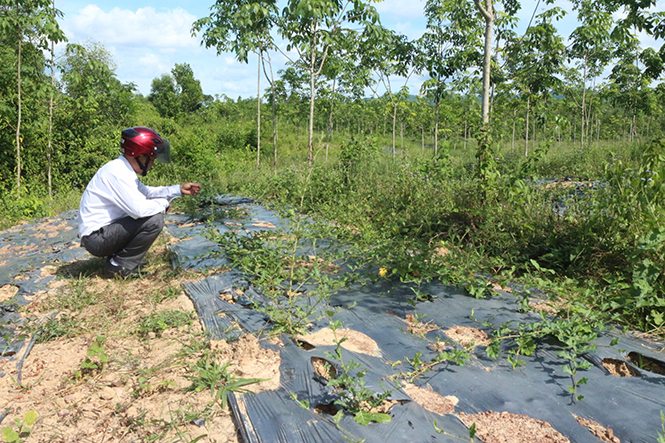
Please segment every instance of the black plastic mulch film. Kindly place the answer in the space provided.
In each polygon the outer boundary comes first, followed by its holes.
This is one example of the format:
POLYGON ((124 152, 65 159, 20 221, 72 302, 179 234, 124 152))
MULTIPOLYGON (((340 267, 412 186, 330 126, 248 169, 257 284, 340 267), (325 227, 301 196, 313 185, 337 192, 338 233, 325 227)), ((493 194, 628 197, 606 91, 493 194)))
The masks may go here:
MULTIPOLYGON (((440 365, 413 382, 444 396, 456 396, 459 400, 454 413, 472 414, 489 410, 524 415, 547 422, 572 442, 596 443, 601 441, 575 419, 576 415, 612 429, 621 442, 654 442, 661 427, 661 411, 665 411, 665 376, 630 364, 630 356, 637 355, 665 366, 665 345, 616 332, 607 332, 594 342, 598 349, 583 355, 593 366, 578 375, 589 379, 588 384, 578 387, 583 400, 572 402, 568 390, 571 380, 562 370, 565 360, 556 353, 561 350, 555 343, 539 342, 533 357, 521 357, 526 363, 514 370, 502 354, 498 360, 487 358, 482 347, 476 347, 467 365, 440 365), (603 360, 626 361, 635 377, 615 377, 602 365, 603 360), (614 337, 618 339, 617 346, 609 346, 614 337)), ((230 394, 230 403, 246 443, 263 442, 313 443, 358 441, 375 442, 457 442, 468 439, 468 430, 455 414, 439 415, 423 408, 401 390, 394 391, 389 399, 398 401, 390 408, 391 422, 361 426, 347 415, 336 425, 331 415, 313 411, 317 406, 333 404, 337 396, 314 371, 312 357, 331 361, 325 352, 334 352, 334 346, 309 346, 305 349, 286 336, 282 336, 283 348, 261 339, 262 345, 280 352, 280 388, 274 391, 230 394), (309 402, 309 409, 303 408, 291 398, 292 393, 309 402), (435 433, 434 422, 449 435, 435 433)), ((364 334, 376 342, 380 350, 375 356, 343 349, 344 361, 354 360, 369 370, 364 378, 367 389, 379 392, 392 386, 386 377, 412 369, 407 365, 394 366, 391 362, 405 362, 421 352, 423 362, 437 355, 428 345, 447 338, 443 331, 454 326, 480 327, 469 316, 472 310, 477 321, 491 320, 496 325, 513 320, 516 324, 538 320, 534 313, 520 313, 514 295, 503 293, 488 299, 475 299, 454 288, 435 283, 421 289, 434 296, 431 301, 420 302, 414 307, 405 301, 414 294, 405 284, 387 281, 336 293, 330 300, 330 305, 344 307, 356 303, 352 309, 342 309, 334 316, 347 328, 364 334), (425 314, 420 320, 440 327, 422 337, 409 333, 403 320, 407 314, 425 314)), ((0 287, 15 286, 16 295, 0 304, 0 328, 6 338, 20 320, 15 308, 29 302, 29 295, 46 288, 53 277, 42 277, 41 269, 48 265, 57 266, 90 256, 79 246, 76 236, 76 211, 70 211, 59 216, 0 232, 0 287)), ((260 230, 288 229, 288 222, 248 199, 231 196, 220 196, 207 203, 202 211, 236 207, 235 219, 214 218, 214 222, 189 219, 180 215, 167 215, 166 231, 184 240, 171 246, 174 265, 187 269, 213 269, 229 266, 219 246, 204 236, 211 223, 220 233, 232 229, 244 236, 260 230)), ((236 269, 182 285, 193 302, 202 323, 213 339, 232 339, 243 333, 267 331, 271 326, 269 317, 251 308, 271 303, 236 269), (223 302, 219 293, 232 294, 235 303, 223 302)), ((0 358, 14 360, 18 366, 29 352, 28 339, 0 342, 0 358)), ((312 332, 328 326, 325 320, 311 325, 312 332)))

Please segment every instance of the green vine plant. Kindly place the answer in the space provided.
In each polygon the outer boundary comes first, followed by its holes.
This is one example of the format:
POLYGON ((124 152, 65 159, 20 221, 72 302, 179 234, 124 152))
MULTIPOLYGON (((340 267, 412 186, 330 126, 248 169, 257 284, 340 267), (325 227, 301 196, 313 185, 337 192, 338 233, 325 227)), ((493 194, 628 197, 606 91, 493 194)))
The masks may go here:
POLYGON ((304 216, 291 209, 286 209, 284 216, 292 220, 290 228, 284 232, 263 232, 252 235, 243 235, 230 231, 222 235, 209 233, 212 239, 223 246, 226 257, 230 259, 233 265, 253 278, 253 282, 269 299, 271 303, 266 306, 256 306, 257 310, 267 313, 273 321, 273 333, 302 334, 308 324, 322 316, 316 313, 327 307, 327 302, 334 291, 349 285, 349 280, 352 276, 338 274, 339 268, 335 263, 341 261, 342 253, 336 247, 328 245, 321 246, 320 238, 326 237, 326 227, 306 221, 304 216), (302 251, 306 245, 310 255, 305 255, 302 251))
POLYGON ((399 387, 379 393, 367 389, 363 377, 367 374, 368 368, 361 369, 362 365, 354 360, 344 361, 342 354, 342 344, 347 338, 337 338, 337 330, 343 326, 339 320, 331 320, 330 327, 333 332, 336 348, 334 352, 325 352, 327 356, 338 363, 342 371, 333 371, 329 364, 325 364, 330 378, 327 385, 335 390, 339 395, 339 399, 334 402, 343 408, 334 417, 335 422, 339 423, 345 411, 353 415, 356 422, 365 426, 372 422, 388 422, 392 419, 389 414, 380 412, 373 412, 399 387))
MULTIPOLYGON (((589 378, 579 376, 579 371, 590 369, 591 363, 582 357, 585 353, 597 349, 591 342, 598 337, 598 332, 605 328, 603 313, 596 313, 581 304, 575 304, 570 308, 567 318, 548 319, 543 317, 541 321, 531 323, 515 325, 513 321, 506 322, 494 330, 490 344, 486 350, 487 355, 495 359, 499 356, 502 346, 509 347, 507 360, 514 369, 526 362, 520 358, 531 356, 536 349, 537 342, 547 337, 552 337, 558 340, 562 349, 556 352, 566 361, 562 366, 562 371, 570 376, 571 384, 568 388, 572 403, 581 400, 585 397, 579 394, 579 387, 587 383, 589 378)), ((494 329, 494 325, 484 321, 483 326, 494 329)), ((473 310, 469 318, 478 321, 473 315, 473 310)), ((610 346, 617 344, 615 339, 610 346)))
MULTIPOLYGON (((447 365, 451 363, 460 366, 466 365, 470 358, 470 350, 467 348, 464 349, 454 348, 449 350, 443 350, 430 360, 425 360, 421 359, 423 353, 417 352, 412 359, 405 357, 404 360, 412 367, 411 371, 400 373, 390 377, 392 379, 403 379, 410 383, 425 374, 431 371, 436 367, 440 365, 447 365)), ((393 366, 403 363, 401 361, 393 363, 393 366)))
POLYGON ((1 434, 4 442, 11 443, 19 443, 24 442, 26 438, 30 435, 31 428, 36 422, 38 415, 36 411, 30 410, 25 414, 23 418, 15 418, 15 426, 6 426, 2 429, 1 434))
POLYGON ((439 428, 436 421, 433 422, 436 434, 442 434, 451 437, 455 438, 462 441, 468 441, 469 443, 473 443, 475 438, 476 432, 476 425, 474 422, 468 429, 469 435, 469 439, 459 437, 459 436, 449 433, 444 430, 439 428))
POLYGON ((660 412, 661 416, 661 430, 664 432, 658 432, 658 438, 657 443, 665 443, 665 413, 662 411, 660 412))

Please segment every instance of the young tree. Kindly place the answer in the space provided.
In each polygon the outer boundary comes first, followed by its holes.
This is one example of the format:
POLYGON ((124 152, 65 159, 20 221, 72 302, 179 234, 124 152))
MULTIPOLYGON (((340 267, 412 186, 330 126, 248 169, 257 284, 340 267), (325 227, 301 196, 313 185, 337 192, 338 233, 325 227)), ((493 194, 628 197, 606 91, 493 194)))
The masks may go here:
POLYGON ((179 101, 177 95, 175 79, 170 74, 163 74, 161 77, 153 79, 151 83, 151 91, 147 98, 157 110, 162 118, 171 118, 177 115, 179 108, 179 101))
POLYGON ((379 16, 375 8, 363 0, 288 0, 287 5, 282 12, 282 26, 277 29, 280 35, 288 41, 287 50, 295 50, 299 57, 294 62, 302 67, 308 72, 310 88, 309 127, 308 142, 308 165, 313 165, 313 135, 317 77, 322 73, 329 53, 345 48, 344 41, 353 40, 361 41, 382 36, 386 32, 379 24, 379 16))
POLYGON ((87 42, 83 44, 68 44, 59 64, 63 94, 56 118, 56 134, 59 147, 57 160, 59 173, 68 177, 71 184, 75 186, 84 186, 96 171, 118 148, 116 136, 118 127, 126 127, 131 124, 130 117, 133 108, 135 85, 131 83, 123 84, 115 75, 115 64, 110 53, 101 43, 87 42))
MULTIPOLYGON (((587 0, 580 0, 573 4, 578 13, 578 19, 581 24, 573 31, 570 37, 572 41, 568 48, 567 57, 573 60, 577 60, 576 66, 581 72, 581 77, 579 81, 581 85, 581 96, 580 100, 574 91, 570 91, 567 98, 576 102, 580 110, 581 124, 580 141, 583 146, 586 141, 591 110, 591 104, 587 98, 587 81, 601 75, 611 59, 611 49, 610 32, 613 21, 611 13, 598 7, 598 3, 587 0)), ((573 78, 578 77, 573 73, 573 78)))
MULTIPOLYGON (((50 0, 5 0, 0 7, 0 31, 5 41, 9 42, 16 49, 17 71, 16 83, 17 87, 15 135, 16 147, 16 189, 20 196, 21 180, 21 155, 22 93, 22 73, 24 68, 22 64, 23 46, 28 45, 39 50, 47 50, 49 41, 58 42, 66 40, 64 34, 60 29, 55 18, 63 14, 51 7, 50 0)), ((27 67, 42 72, 44 65, 27 67)))
POLYGON ((547 99, 555 88, 559 86, 561 82, 557 76, 563 69, 564 47, 562 38, 558 34, 552 23, 552 19, 560 18, 564 12, 559 8, 552 8, 539 15, 539 21, 536 25, 529 28, 523 38, 511 42, 508 52, 508 69, 515 84, 527 101, 526 122, 525 156, 528 156, 528 126, 532 100, 547 99))
MULTIPOLYGON (((260 138, 261 116, 260 71, 265 59, 264 54, 275 47, 271 31, 274 26, 279 26, 281 22, 279 18, 276 0, 218 0, 211 8, 212 12, 210 16, 197 20, 192 27, 192 34, 202 33, 202 42, 207 48, 215 47, 218 55, 226 51, 232 51, 240 63, 248 63, 248 54, 252 52, 258 54, 257 99, 257 168, 260 163, 260 138)), ((274 137, 273 142, 276 150, 276 141, 274 137)), ((276 131, 274 127, 273 136, 276 137, 276 131)), ((268 81, 274 81, 270 77, 268 81)))
MULTIPOLYGON (((405 37, 394 32, 390 32, 380 40, 369 40, 363 49, 363 59, 361 63, 365 66, 371 67, 379 78, 385 90, 384 96, 388 99, 391 105, 392 135, 392 155, 395 159, 396 151, 396 132, 397 112, 400 102, 408 96, 409 92, 407 85, 409 79, 418 66, 413 63, 413 57, 416 53, 414 44, 405 37), (404 83, 397 94, 393 91, 391 78, 400 77, 404 79, 404 83)), ((380 97, 376 85, 369 86, 377 98, 380 97)))

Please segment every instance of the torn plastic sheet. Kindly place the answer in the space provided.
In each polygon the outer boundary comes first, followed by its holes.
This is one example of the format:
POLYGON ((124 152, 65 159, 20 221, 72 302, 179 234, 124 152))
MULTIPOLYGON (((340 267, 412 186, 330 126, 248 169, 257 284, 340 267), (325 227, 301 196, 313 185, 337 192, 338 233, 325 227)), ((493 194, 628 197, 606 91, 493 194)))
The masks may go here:
MULTIPOLYGON (((477 347, 470 362, 464 366, 447 366, 425 374, 418 382, 427 384, 442 396, 453 395, 459 398, 458 409, 468 414, 491 410, 525 415, 548 422, 558 431, 573 441, 582 442, 597 442, 596 438, 575 420, 573 414, 591 420, 611 429, 621 441, 642 442, 653 441, 656 431, 660 426, 660 411, 665 409, 665 376, 643 372, 642 377, 614 377, 600 363, 605 357, 619 358, 632 349, 657 360, 663 358, 662 343, 656 345, 622 334, 607 331, 594 342, 599 349, 585 353, 584 357, 596 364, 586 371, 579 370, 578 379, 585 377, 589 379, 587 384, 578 386, 577 394, 585 396, 582 400, 572 403, 568 386, 572 385, 571 377, 562 370, 566 362, 558 353, 562 348, 545 340, 540 341, 533 356, 519 356, 526 363, 514 370, 502 355, 497 361, 486 357, 483 347, 477 347), (614 347, 608 346, 615 337, 620 342, 614 347)), ((486 329, 470 318, 471 311, 478 322, 490 321, 497 326, 508 321, 523 323, 537 321, 540 317, 533 313, 520 313, 514 296, 504 293, 488 299, 474 299, 453 288, 436 283, 420 290, 434 296, 434 301, 418 303, 412 313, 424 315, 420 321, 437 325, 440 329, 427 334, 426 339, 407 333, 404 322, 400 333, 387 333, 394 328, 394 313, 401 317, 407 310, 408 287, 385 284, 377 287, 368 286, 352 292, 341 292, 332 297, 331 303, 343 306, 355 301, 358 305, 337 315, 345 326, 363 333, 376 340, 385 358, 394 361, 412 359, 416 352, 422 352, 421 360, 431 360, 437 353, 426 345, 436 341, 436 336, 443 340, 449 340, 443 331, 455 326, 465 326, 486 329)))
POLYGON ((41 219, 29 224, 17 226, 0 232, 0 287, 9 284, 19 287, 18 294, 31 294, 48 288, 48 284, 53 277, 44 278, 37 271, 47 265, 67 263, 84 257, 88 253, 80 247, 77 235, 77 211, 68 211, 58 216, 47 219, 41 219))
POLYGON ((183 288, 192 300, 203 327, 210 333, 211 338, 216 340, 236 338, 248 332, 257 333, 265 330, 268 326, 267 322, 269 319, 266 315, 247 307, 254 302, 265 305, 266 299, 250 288, 245 277, 236 271, 232 271, 227 273, 217 274, 202 280, 183 283, 183 288), (221 299, 220 294, 230 294, 232 298, 239 301, 233 303, 221 299))
MULTIPOLYGON (((181 214, 168 215, 166 223, 166 230, 172 235, 178 238, 185 238, 196 235, 203 235, 211 228, 221 234, 231 230, 241 235, 247 235, 261 231, 270 231, 282 228, 287 229, 289 225, 289 221, 281 218, 275 213, 258 204, 250 203, 251 199, 239 199, 231 205, 236 217, 225 216, 220 218, 204 219, 198 214, 194 217, 181 214)), ((222 205, 222 210, 226 207, 222 205)))
MULTIPOLYGON (((400 390, 394 391, 390 398, 398 402, 388 410, 392 421, 379 424, 373 423, 368 426, 358 425, 348 413, 341 419, 338 425, 334 423, 333 414, 318 413, 314 410, 317 406, 332 404, 337 397, 322 383, 315 380, 316 374, 311 363, 311 356, 325 357, 325 349, 331 352, 335 347, 329 346, 306 352, 297 346, 287 337, 283 336, 284 348, 272 348, 280 350, 280 388, 275 391, 265 391, 254 394, 233 393, 230 397, 230 404, 239 424, 245 442, 313 443, 342 442, 355 441, 408 443, 426 441, 456 442, 465 437, 468 442, 468 429, 453 415, 442 416, 428 411, 413 401, 400 390), (437 435, 434 425, 435 420, 439 429, 443 429, 452 436, 437 435), (310 404, 306 409, 302 405, 305 401, 310 404), (298 402, 291 398, 292 394, 296 394, 298 402)), ((366 377, 377 379, 383 365, 379 364, 370 369, 366 377)), ((357 361, 364 358, 356 353, 349 353, 349 357, 357 361)))
POLYGON ((288 223, 278 217, 275 213, 255 204, 249 204, 254 200, 226 195, 214 197, 207 205, 233 206, 238 212, 246 214, 241 218, 233 218, 227 217, 204 223, 181 214, 172 216, 167 219, 166 228, 167 232, 175 237, 183 240, 168 247, 173 252, 172 261, 173 267, 201 270, 227 267, 228 261, 219 254, 220 246, 206 237, 206 233, 211 230, 218 234, 223 234, 229 231, 233 231, 244 236, 263 231, 274 231, 281 228, 288 228, 288 223))
POLYGON ((202 270, 213 268, 222 268, 228 265, 228 260, 219 254, 221 249, 218 244, 201 236, 197 236, 168 246, 172 253, 172 264, 174 268, 202 270))
POLYGON ((17 226, 0 232, 0 288, 9 286, 16 288, 13 296, 0 303, 0 358, 16 359, 16 354, 25 346, 25 339, 16 333, 16 328, 24 321, 17 312, 20 307, 28 304, 30 300, 25 297, 47 289, 55 277, 51 275, 43 275, 42 270, 45 266, 52 265, 58 266, 85 257, 87 252, 80 247, 77 235, 77 211, 68 211, 55 217, 37 220, 31 223, 17 226))
MULTIPOLYGON (((576 394, 585 397, 573 403, 569 390, 572 380, 563 370, 567 361, 558 354, 562 349, 555 340, 540 340, 533 356, 519 356, 525 363, 514 370, 506 359, 508 349, 504 346, 498 361, 487 357, 482 346, 475 347, 466 365, 441 364, 414 380, 415 384, 444 396, 454 396, 460 400, 454 411, 472 414, 489 410, 523 415, 549 423, 572 442, 597 443, 599 439, 576 420, 575 416, 591 420, 613 431, 622 442, 653 442, 660 427, 660 411, 665 409, 665 376, 636 367, 639 377, 615 377, 602 364, 608 358, 626 360, 629 353, 636 353, 662 363, 664 344, 650 342, 614 331, 604 331, 594 343, 598 348, 581 356, 594 364, 587 370, 578 369, 577 380, 588 378, 587 384, 579 385, 576 394), (610 342, 616 338, 619 344, 610 348, 610 342)), ((329 299, 330 304, 341 309, 334 317, 346 328, 362 333, 376 342, 380 352, 371 356, 343 349, 342 356, 360 363, 369 370, 364 378, 366 388, 380 393, 391 386, 385 377, 415 370, 409 363, 418 353, 421 361, 430 361, 439 353, 431 347, 435 342, 446 341, 450 347, 462 348, 443 332, 457 325, 483 330, 490 336, 494 329, 481 323, 488 322, 496 326, 508 322, 516 324, 540 321, 540 315, 520 312, 516 296, 503 292, 488 299, 475 299, 458 289, 438 283, 422 286, 418 290, 432 296, 431 301, 419 301, 413 306, 414 297, 412 287, 393 281, 383 280, 376 284, 340 291, 329 299), (407 313, 438 328, 421 336, 408 332, 407 313)), ((433 423, 460 438, 468 437, 466 429, 454 415, 441 416, 428 411, 408 398, 400 389, 391 394, 399 402, 390 409, 391 422, 361 427, 348 415, 340 423, 342 430, 330 423, 331 416, 313 413, 317 404, 333 404, 337 396, 315 372, 311 358, 317 356, 340 368, 325 352, 334 352, 335 346, 317 346, 307 351, 286 339, 284 348, 279 348, 281 386, 279 391, 233 395, 232 406, 247 442, 312 442, 341 441, 350 435, 367 442, 412 441, 457 441, 451 437, 434 432, 433 423), (310 404, 306 410, 289 396, 293 393, 310 404), (419 423, 414 430, 409 424, 419 423)), ((234 302, 228 306, 217 302, 202 312, 224 311, 247 331, 266 329, 266 317, 253 324, 249 308, 256 305, 237 302, 251 286, 243 286, 248 279, 236 271, 214 277, 221 280, 196 286, 186 284, 186 292, 200 300, 219 298, 220 291, 235 291, 234 302)), ((311 332, 328 326, 329 321, 320 312, 312 316, 311 332)), ((228 325, 204 321, 205 326, 215 337, 229 337, 218 331, 228 325)), ((259 297, 253 296, 249 301, 264 307, 269 303, 257 290, 259 297)), ((300 303, 309 304, 313 301, 303 297, 300 303)))

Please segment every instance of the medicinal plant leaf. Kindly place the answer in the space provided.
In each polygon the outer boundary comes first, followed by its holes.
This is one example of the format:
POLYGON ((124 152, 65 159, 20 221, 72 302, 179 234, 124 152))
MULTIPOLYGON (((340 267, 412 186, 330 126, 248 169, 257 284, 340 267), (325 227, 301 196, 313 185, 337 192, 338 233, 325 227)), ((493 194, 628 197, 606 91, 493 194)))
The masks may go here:
POLYGON ((384 422, 388 422, 392 419, 389 414, 381 413, 372 413, 364 411, 360 411, 354 416, 354 420, 361 425, 366 426, 373 421, 379 423, 384 422))

